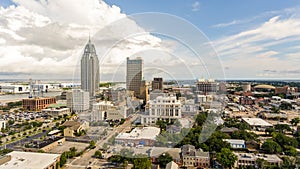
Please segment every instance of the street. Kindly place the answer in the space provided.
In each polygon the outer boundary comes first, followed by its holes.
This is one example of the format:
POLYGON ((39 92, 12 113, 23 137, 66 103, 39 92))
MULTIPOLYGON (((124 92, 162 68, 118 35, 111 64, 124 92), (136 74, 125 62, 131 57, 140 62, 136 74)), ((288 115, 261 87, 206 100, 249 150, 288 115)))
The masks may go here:
POLYGON ((80 157, 78 157, 74 159, 69 160, 65 168, 70 169, 78 169, 87 168, 88 166, 92 166, 100 159, 92 158, 92 157, 96 151, 102 148, 103 144, 108 142, 109 138, 110 138, 116 134, 122 132, 122 131, 131 127, 131 123, 137 119, 138 117, 138 115, 136 115, 124 122, 125 123, 121 125, 113 129, 115 130, 108 132, 108 135, 103 139, 98 140, 96 144, 96 148, 94 149, 88 150, 80 157))

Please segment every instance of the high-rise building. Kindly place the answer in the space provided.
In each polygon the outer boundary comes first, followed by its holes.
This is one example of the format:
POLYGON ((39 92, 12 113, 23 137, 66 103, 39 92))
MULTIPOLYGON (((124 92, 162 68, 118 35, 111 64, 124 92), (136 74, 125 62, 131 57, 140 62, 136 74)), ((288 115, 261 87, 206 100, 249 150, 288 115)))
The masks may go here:
POLYGON ((142 58, 138 57, 135 59, 129 59, 127 56, 127 64, 126 81, 126 89, 132 91, 134 91, 134 96, 139 97, 140 95, 140 91, 141 83, 143 76, 143 62, 142 58))
POLYGON ((72 108, 70 109, 74 112, 84 112, 88 110, 89 108, 90 101, 89 92, 86 92, 80 89, 74 89, 71 91, 67 92, 66 99, 67 97, 67 107, 72 108))
POLYGON ((99 62, 94 44, 92 44, 90 38, 89 40, 85 47, 84 52, 81 59, 81 89, 85 91, 89 92, 90 97, 94 97, 96 92, 98 91, 99 87, 99 62))
POLYGON ((152 82, 152 91, 155 90, 163 90, 163 78, 154 78, 152 82))

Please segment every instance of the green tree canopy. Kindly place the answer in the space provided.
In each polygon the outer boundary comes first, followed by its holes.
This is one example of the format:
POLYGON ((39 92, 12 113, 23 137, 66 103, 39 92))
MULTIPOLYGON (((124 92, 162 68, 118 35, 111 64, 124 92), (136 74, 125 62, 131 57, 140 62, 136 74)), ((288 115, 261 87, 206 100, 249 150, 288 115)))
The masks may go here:
POLYGON ((274 141, 270 139, 267 140, 263 143, 262 148, 266 153, 274 154, 277 153, 281 153, 282 151, 282 149, 280 145, 274 141))
POLYGON ((290 122, 293 126, 297 126, 300 121, 300 118, 298 117, 295 118, 290 121, 290 122))
POLYGON ((102 158, 102 154, 101 151, 97 150, 94 154, 95 159, 96 158, 100 158, 98 159, 102 158))
POLYGON ((216 154, 217 160, 224 168, 231 168, 233 167, 235 163, 238 158, 237 157, 230 149, 227 148, 223 148, 222 147, 221 152, 216 154))
POLYGON ((157 160, 160 165, 160 167, 164 167, 162 168, 166 167, 166 166, 169 162, 173 161, 173 158, 169 155, 171 154, 165 153, 164 153, 160 155, 157 160))

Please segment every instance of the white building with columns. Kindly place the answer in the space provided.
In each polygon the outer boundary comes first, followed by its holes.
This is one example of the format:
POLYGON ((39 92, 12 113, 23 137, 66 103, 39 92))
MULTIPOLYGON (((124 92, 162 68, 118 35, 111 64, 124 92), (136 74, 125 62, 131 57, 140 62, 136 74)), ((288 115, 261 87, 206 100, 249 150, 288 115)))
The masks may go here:
POLYGON ((149 104, 149 114, 141 116, 141 123, 144 124, 155 124, 158 120, 171 121, 175 121, 178 119, 182 118, 181 113, 181 104, 180 100, 177 100, 176 96, 158 96, 157 98, 148 102, 149 104))

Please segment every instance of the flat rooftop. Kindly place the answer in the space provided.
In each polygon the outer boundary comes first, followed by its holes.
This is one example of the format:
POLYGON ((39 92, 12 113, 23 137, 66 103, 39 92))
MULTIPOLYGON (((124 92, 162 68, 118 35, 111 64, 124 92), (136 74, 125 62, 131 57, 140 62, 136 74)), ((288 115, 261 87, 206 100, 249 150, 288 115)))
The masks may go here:
POLYGON ((260 126, 269 127, 273 126, 273 125, 260 118, 242 118, 242 120, 249 124, 251 126, 260 126))
POLYGON ((26 169, 42 169, 46 168, 50 165, 54 163, 60 156, 60 154, 55 154, 39 153, 27 152, 13 151, 13 152, 6 154, 11 156, 11 160, 6 163, 5 163, 2 165, 0 165, 0 169, 15 169, 19 168, 26 169))
POLYGON ((154 127, 148 127, 138 128, 139 127, 135 128, 129 133, 121 133, 115 138, 118 139, 148 139, 155 140, 156 136, 159 135, 160 131, 160 128, 154 127))
POLYGON ((223 139, 223 141, 225 141, 231 144, 245 144, 245 140, 237 139, 223 139))

